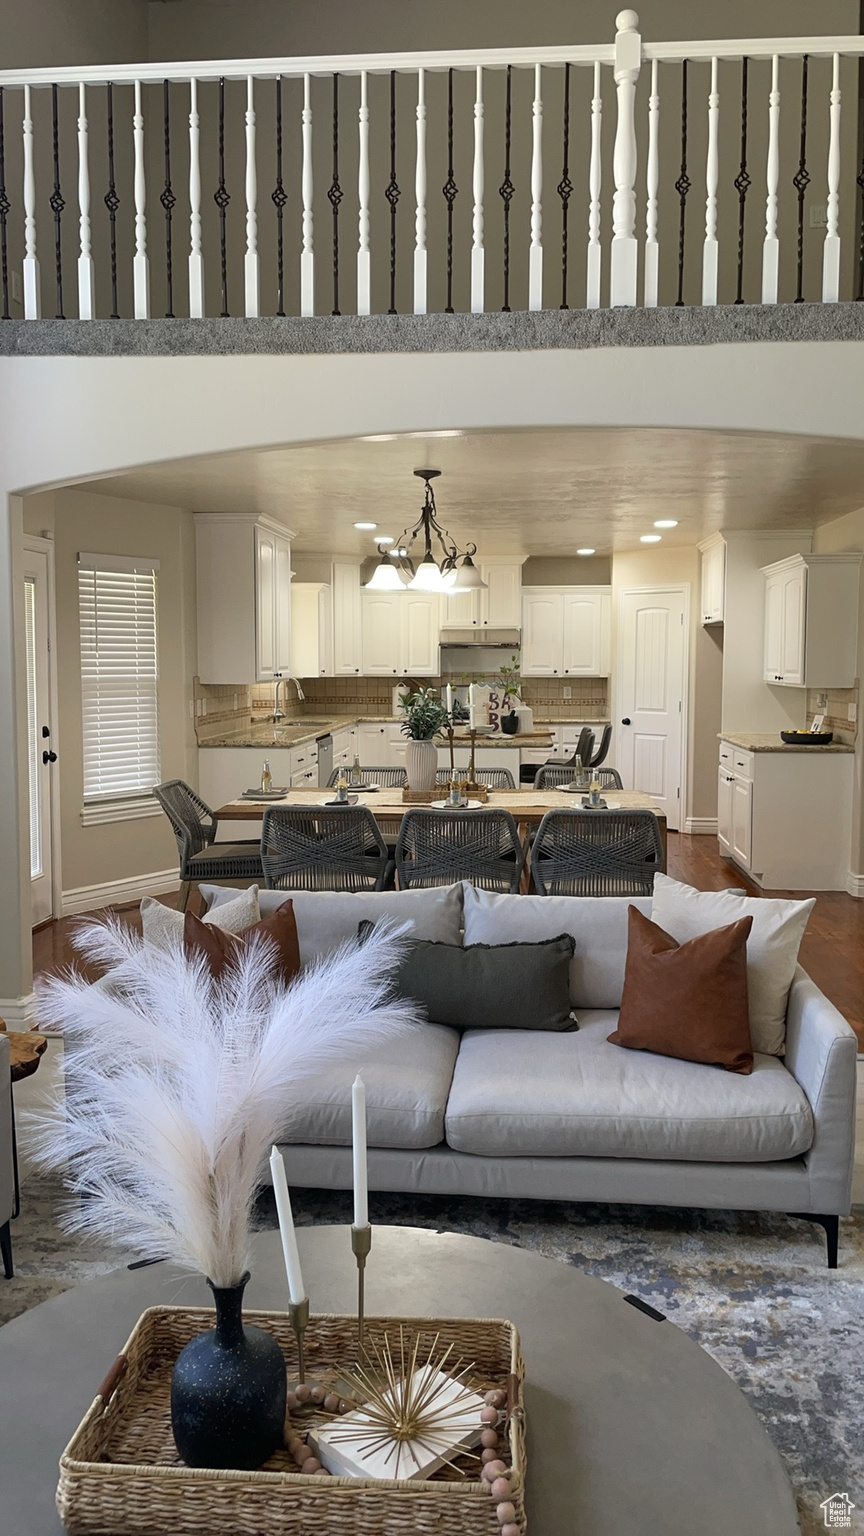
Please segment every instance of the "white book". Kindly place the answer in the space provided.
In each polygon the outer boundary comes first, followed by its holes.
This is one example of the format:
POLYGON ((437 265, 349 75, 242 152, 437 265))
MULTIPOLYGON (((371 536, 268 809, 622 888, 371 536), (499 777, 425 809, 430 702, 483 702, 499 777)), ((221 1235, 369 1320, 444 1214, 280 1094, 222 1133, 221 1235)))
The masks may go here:
POLYGON ((437 1424, 424 1431, 420 1439, 408 1441, 384 1438, 384 1432, 361 1407, 337 1420, 309 1430, 308 1440, 318 1458, 332 1475, 404 1481, 425 1479, 457 1454, 475 1445, 484 1426, 479 1418, 485 1404, 482 1396, 466 1390, 462 1383, 425 1364, 411 1378, 412 1390, 435 1385, 434 1407, 437 1424))

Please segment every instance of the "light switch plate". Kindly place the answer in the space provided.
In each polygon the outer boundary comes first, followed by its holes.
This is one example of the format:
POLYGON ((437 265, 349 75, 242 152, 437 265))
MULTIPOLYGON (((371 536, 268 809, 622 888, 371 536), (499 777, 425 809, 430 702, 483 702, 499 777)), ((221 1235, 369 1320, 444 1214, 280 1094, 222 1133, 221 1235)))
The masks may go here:
POLYGON ((847 707, 847 717, 850 722, 855 722, 857 719, 857 705, 854 703, 849 703, 847 707))
POLYGON ((572 688, 568 686, 564 686, 562 690, 562 696, 564 700, 570 700, 572 697, 572 688))

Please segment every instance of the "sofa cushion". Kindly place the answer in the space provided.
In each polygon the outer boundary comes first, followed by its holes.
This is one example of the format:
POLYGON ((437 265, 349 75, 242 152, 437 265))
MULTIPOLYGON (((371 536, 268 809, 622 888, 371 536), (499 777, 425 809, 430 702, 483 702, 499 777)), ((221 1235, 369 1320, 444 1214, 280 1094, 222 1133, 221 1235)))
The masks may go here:
POLYGON ((614 1011, 581 1011, 579 1032, 546 1034, 476 1030, 463 1034, 446 1113, 446 1140, 453 1150, 485 1156, 572 1156, 638 1158, 693 1162, 763 1162, 794 1157, 809 1149, 813 1136, 812 1114, 807 1098, 795 1079, 774 1056, 755 1054, 752 1074, 745 1076, 646 1052, 629 1052, 607 1043, 618 1018, 614 1011))
POLYGON ((658 873, 655 877, 652 918, 680 943, 749 915, 754 919, 747 945, 747 964, 751 1038, 755 1051, 781 1056, 785 1048, 785 1025, 787 1000, 796 969, 798 950, 816 899, 793 901, 762 897, 742 897, 725 890, 703 892, 658 873))
MULTIPOLYGON (((182 944, 185 926, 184 912, 167 906, 157 899, 145 896, 140 904, 144 945, 164 950, 182 944)), ((218 917, 208 910, 203 919, 204 923, 217 926, 229 934, 239 934, 259 921, 262 915, 259 903, 259 889, 256 884, 244 890, 225 889, 226 900, 219 904, 218 917)))
POLYGON ((184 947, 188 956, 202 958, 214 980, 219 980, 227 968, 235 965, 245 946, 260 936, 267 942, 272 957, 274 978, 284 985, 290 984, 301 969, 297 932, 292 903, 289 897, 275 913, 266 916, 237 935, 226 932, 215 922, 203 923, 188 909, 185 914, 184 947))
POLYGON ((601 898, 548 897, 491 893, 464 882, 464 945, 481 943, 535 942, 568 933, 576 940, 570 968, 570 1004, 577 1008, 618 1008, 621 1002, 627 951, 629 907, 633 906, 645 916, 652 916, 651 897, 601 898))
MULTIPOLYGON (((462 885, 456 882, 453 886, 402 892, 391 891, 354 893, 260 890, 259 897, 261 916, 266 917, 279 908, 289 893, 293 902, 299 938, 301 959, 304 965, 329 953, 347 940, 356 940, 360 921, 367 919, 374 922, 382 918, 413 923, 411 937, 453 944, 461 943, 462 905, 462 885)), ((209 912, 215 912, 223 902, 237 895, 235 891, 216 885, 201 884, 200 889, 209 912)))
POLYGON ((366 1091, 368 1146, 378 1148, 422 1149, 439 1144, 444 1138, 444 1117, 460 1036, 455 1030, 433 1023, 420 1028, 413 1024, 368 1048, 353 1051, 348 1059, 333 1062, 303 1085, 303 1101, 291 1107, 282 1141, 321 1145, 350 1145, 352 1140, 351 1087, 356 1074, 362 1075, 366 1091))

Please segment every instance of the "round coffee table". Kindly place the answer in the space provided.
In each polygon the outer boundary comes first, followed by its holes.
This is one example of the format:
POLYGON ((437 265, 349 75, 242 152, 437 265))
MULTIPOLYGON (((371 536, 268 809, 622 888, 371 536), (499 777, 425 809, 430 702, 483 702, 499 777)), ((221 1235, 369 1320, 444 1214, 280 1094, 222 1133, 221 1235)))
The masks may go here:
MULTIPOLYGON (((658 1321, 628 1304, 619 1290, 559 1262, 486 1240, 416 1229, 375 1227, 367 1274, 367 1312, 509 1317, 520 1329, 526 1366, 529 1536, 694 1536, 796 1536, 799 1530, 792 1491, 778 1453, 732 1380, 697 1344, 668 1321, 658 1321)), ((57 1536, 62 1528, 53 1503, 59 1456, 143 1308, 156 1303, 207 1305, 211 1299, 203 1282, 162 1264, 93 1280, 31 1310, 0 1329, 0 1510, 4 1529, 19 1536, 57 1536)), ((322 1227, 298 1231, 303 1272, 314 1310, 351 1311, 356 1303, 354 1262, 346 1227, 322 1227)), ((255 1268, 246 1296, 249 1308, 284 1309, 287 1295, 279 1235, 269 1231, 256 1239, 255 1268)))

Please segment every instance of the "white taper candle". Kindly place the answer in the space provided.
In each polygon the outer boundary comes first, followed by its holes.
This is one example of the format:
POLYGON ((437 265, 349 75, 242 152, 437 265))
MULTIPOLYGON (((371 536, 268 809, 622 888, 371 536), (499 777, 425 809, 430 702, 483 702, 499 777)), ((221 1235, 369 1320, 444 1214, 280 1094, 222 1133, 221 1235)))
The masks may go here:
POLYGON ((453 701, 452 688, 450 684, 447 684, 446 689, 446 707, 448 715, 452 717, 453 701))
POLYGON ((476 685, 472 683, 469 688, 469 726, 472 730, 476 728, 477 724, 477 692, 476 685))
POLYGON ((301 1302, 305 1294, 290 1198, 282 1155, 274 1144, 271 1151, 270 1165, 288 1283, 290 1301, 294 1304, 301 1302))
POLYGON ((352 1130, 353 1152, 354 1214, 354 1226, 359 1228, 368 1226, 368 1189, 365 1085, 359 1075, 355 1078, 352 1088, 352 1130))

